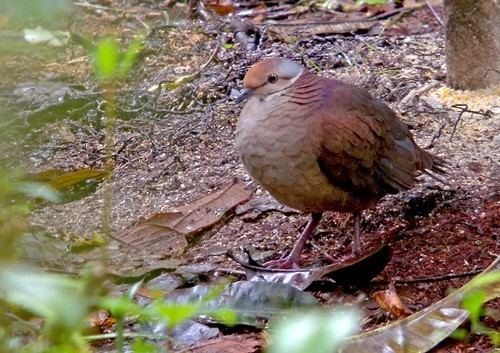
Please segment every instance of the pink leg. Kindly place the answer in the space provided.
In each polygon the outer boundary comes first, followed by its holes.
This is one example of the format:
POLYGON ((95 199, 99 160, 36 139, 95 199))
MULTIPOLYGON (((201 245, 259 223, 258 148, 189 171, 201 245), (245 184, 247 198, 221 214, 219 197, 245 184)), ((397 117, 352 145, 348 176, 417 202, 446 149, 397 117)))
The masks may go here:
POLYGON ((300 259, 300 255, 304 247, 307 240, 311 238, 316 227, 319 223, 322 217, 322 213, 313 213, 310 218, 304 230, 295 243, 293 248, 289 255, 283 257, 277 260, 272 260, 265 263, 264 266, 268 267, 289 268, 299 268, 298 264, 300 259))
POLYGON ((361 213, 359 212, 355 212, 353 213, 354 223, 354 230, 352 246, 352 256, 355 257, 360 256, 362 253, 362 248, 360 238, 360 219, 361 213))

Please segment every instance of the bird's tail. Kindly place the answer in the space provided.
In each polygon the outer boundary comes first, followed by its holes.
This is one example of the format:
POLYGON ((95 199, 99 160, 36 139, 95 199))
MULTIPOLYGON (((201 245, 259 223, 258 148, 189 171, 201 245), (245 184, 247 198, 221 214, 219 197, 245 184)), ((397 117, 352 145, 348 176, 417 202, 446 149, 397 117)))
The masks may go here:
POLYGON ((434 155, 422 149, 420 149, 421 158, 421 162, 418 169, 429 176, 438 181, 447 185, 449 185, 448 183, 442 176, 448 174, 448 170, 449 164, 446 160, 440 157, 434 155))

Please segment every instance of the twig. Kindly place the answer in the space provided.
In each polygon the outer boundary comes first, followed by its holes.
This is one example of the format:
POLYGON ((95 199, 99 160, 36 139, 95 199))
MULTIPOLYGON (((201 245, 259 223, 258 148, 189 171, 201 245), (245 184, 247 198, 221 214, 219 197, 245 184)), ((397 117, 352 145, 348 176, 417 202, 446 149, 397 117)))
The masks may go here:
POLYGON ((204 110, 198 109, 194 109, 183 111, 172 110, 166 109, 154 109, 154 112, 157 113, 165 113, 177 115, 187 115, 201 112, 204 110))
POLYGON ((420 283, 437 282, 447 280, 460 278, 473 276, 483 272, 485 268, 479 269, 471 271, 459 273, 454 273, 442 275, 422 277, 418 278, 402 279, 394 279, 390 281, 384 280, 372 280, 372 283, 378 283, 385 284, 389 283, 402 284, 409 284, 420 283))
POLYGON ((400 108, 406 105, 412 101, 416 96, 419 96, 436 87, 440 85, 440 83, 436 81, 433 81, 428 84, 423 86, 423 87, 413 90, 406 95, 406 96, 402 98, 399 104, 400 108))
POLYGON ((471 271, 459 273, 448 274, 435 276, 431 276, 411 279, 394 280, 393 282, 397 284, 406 284, 419 283, 436 282, 445 280, 454 279, 473 276, 478 274, 482 272, 485 268, 471 271))
POLYGON ((325 259, 331 263, 335 263, 337 259, 336 259, 329 254, 320 246, 313 240, 310 240, 309 243, 312 247, 321 253, 325 259))
POLYGON ((298 26, 309 26, 326 25, 330 25, 350 23, 371 22, 375 22, 403 13, 409 12, 417 9, 419 7, 414 7, 416 8, 408 9, 402 8, 387 12, 373 17, 369 17, 357 19, 340 21, 327 21, 311 22, 313 23, 307 22, 278 23, 270 22, 266 22, 259 25, 270 25, 279 27, 298 26))
POLYGON ((446 125, 444 122, 439 128, 437 132, 434 133, 429 144, 428 145, 424 147, 424 149, 428 149, 434 147, 434 142, 441 136, 442 132, 446 125))
MULTIPOLYGON (((141 338, 161 340, 166 340, 171 341, 172 339, 171 337, 163 335, 158 334, 138 333, 128 332, 123 333, 123 338, 141 338)), ((95 341, 109 339, 116 339, 118 335, 116 334, 118 333, 109 333, 105 334, 100 334, 84 336, 84 340, 85 339, 89 341, 95 341)))
POLYGON ((456 108, 461 110, 455 122, 449 141, 452 142, 452 139, 456 131, 458 125, 460 121, 463 114, 463 113, 468 112, 468 113, 481 115, 487 117, 491 119, 492 118, 490 114, 486 112, 480 111, 474 111, 469 109, 467 104, 456 104, 452 106, 452 108, 456 108))
POLYGON ((266 15, 266 18, 269 13, 275 12, 279 12, 292 9, 292 5, 278 5, 280 6, 276 6, 261 8, 256 8, 245 10, 238 11, 237 15, 241 17, 254 17, 260 15, 266 15))
POLYGON ((230 275, 243 276, 247 273, 244 271, 228 268, 217 268, 212 272, 218 272, 230 275))
POLYGON ((443 26, 443 22, 441 18, 434 9, 433 7, 428 0, 425 0, 425 2, 432 13, 441 26, 443 26))
POLYGON ((88 8, 100 10, 112 10, 112 8, 100 5, 92 4, 91 4, 87 2, 75 2, 74 5, 76 6, 88 8))

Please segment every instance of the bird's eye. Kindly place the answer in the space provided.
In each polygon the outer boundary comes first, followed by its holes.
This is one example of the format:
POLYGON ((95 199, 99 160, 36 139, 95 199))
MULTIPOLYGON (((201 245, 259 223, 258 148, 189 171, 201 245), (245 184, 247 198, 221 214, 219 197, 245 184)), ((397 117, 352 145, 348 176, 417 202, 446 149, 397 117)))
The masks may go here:
POLYGON ((278 81, 278 75, 276 73, 272 73, 268 75, 267 80, 270 84, 274 83, 278 81))

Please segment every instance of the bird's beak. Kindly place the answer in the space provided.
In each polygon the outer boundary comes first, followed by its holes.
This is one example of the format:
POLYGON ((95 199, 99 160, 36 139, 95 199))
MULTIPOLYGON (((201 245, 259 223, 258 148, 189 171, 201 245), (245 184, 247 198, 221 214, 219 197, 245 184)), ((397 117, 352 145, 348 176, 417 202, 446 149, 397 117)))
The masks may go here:
POLYGON ((244 88, 241 93, 236 99, 236 103, 240 103, 251 96, 254 92, 254 89, 250 88, 244 88))

